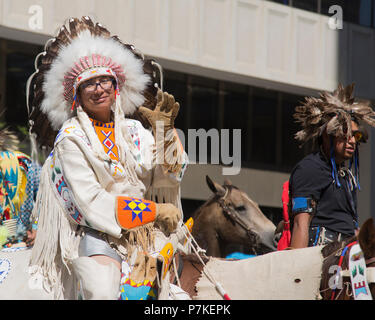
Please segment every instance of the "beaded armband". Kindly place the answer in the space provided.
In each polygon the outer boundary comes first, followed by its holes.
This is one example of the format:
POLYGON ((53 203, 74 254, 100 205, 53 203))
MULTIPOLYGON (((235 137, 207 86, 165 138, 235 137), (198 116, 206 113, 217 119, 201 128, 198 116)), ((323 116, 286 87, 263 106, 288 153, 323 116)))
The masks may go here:
POLYGON ((117 204, 116 217, 119 224, 123 229, 132 229, 146 224, 155 220, 156 216, 156 203, 152 201, 123 196, 117 196, 117 204))

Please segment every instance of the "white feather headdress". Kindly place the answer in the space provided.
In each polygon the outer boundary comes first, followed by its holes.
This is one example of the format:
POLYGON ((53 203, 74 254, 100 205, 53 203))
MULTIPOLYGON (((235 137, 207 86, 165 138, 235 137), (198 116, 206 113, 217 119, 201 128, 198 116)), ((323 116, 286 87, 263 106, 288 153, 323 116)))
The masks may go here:
POLYGON ((144 73, 142 68, 143 64, 141 60, 137 59, 131 51, 123 47, 117 42, 110 38, 101 38, 90 34, 89 30, 85 30, 67 46, 62 49, 57 60, 52 64, 51 68, 46 74, 43 89, 45 93, 45 98, 41 105, 41 109, 48 117, 51 122, 53 129, 58 130, 61 126, 71 115, 71 108, 73 101, 73 81, 84 71, 95 66, 107 67, 113 70, 116 74, 119 81, 120 94, 122 101, 121 105, 125 114, 132 114, 144 101, 143 92, 150 80, 149 76, 144 73), (101 60, 91 61, 100 56, 101 60))
POLYGON ((155 70, 158 65, 152 60, 145 59, 133 46, 122 43, 117 36, 110 36, 109 31, 99 24, 94 24, 88 16, 81 19, 73 18, 69 20, 69 28, 62 26, 57 36, 46 43, 44 52, 38 55, 35 62, 36 72, 29 78, 27 92, 27 104, 32 103, 32 108, 30 116, 32 131, 36 133, 39 144, 51 147, 57 132, 65 121, 74 115, 71 111, 74 101, 75 85, 78 81, 80 76, 89 70, 95 71, 108 68, 117 80, 122 112, 127 115, 133 115, 140 105, 150 104, 150 100, 154 101, 156 97, 155 78, 155 70), (31 86, 34 90, 33 98, 29 97, 31 86))

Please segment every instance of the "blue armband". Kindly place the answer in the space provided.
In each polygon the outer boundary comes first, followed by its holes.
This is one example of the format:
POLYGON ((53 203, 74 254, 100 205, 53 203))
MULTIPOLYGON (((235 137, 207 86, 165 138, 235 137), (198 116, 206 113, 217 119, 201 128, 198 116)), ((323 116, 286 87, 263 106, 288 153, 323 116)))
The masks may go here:
POLYGON ((292 213, 295 214, 301 213, 304 212, 309 213, 313 213, 315 208, 315 203, 311 197, 294 197, 296 198, 292 198, 292 213))

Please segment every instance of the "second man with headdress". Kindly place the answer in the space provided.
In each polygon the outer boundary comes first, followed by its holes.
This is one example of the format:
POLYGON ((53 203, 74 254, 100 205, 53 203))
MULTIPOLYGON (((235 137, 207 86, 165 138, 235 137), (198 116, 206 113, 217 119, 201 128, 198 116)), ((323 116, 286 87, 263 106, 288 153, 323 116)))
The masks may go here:
POLYGON ((293 118, 302 125, 302 130, 296 133, 295 138, 303 144, 310 140, 317 150, 307 156, 296 165, 292 172, 290 179, 290 206, 293 225, 291 243, 291 247, 298 248, 325 244, 337 240, 343 240, 354 235, 359 227, 357 204, 357 192, 360 188, 359 175, 359 145, 367 140, 368 136, 364 124, 375 126, 375 114, 368 103, 356 102, 353 97, 354 84, 345 88, 340 85, 333 93, 322 92, 319 98, 311 97, 307 98, 302 106, 297 107, 293 118))

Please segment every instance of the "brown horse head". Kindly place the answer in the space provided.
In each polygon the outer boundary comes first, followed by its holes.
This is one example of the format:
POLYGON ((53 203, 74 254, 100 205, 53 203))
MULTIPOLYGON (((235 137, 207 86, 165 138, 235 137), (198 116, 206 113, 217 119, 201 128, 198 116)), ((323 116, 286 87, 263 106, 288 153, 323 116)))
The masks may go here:
POLYGON ((206 202, 193 214, 194 224, 192 232, 194 237, 200 246, 205 249, 207 256, 224 257, 231 252, 236 251, 241 251, 245 253, 263 253, 277 250, 273 241, 275 226, 261 211, 256 203, 249 198, 247 194, 235 186, 227 179, 223 185, 214 182, 206 175, 206 181, 208 186, 213 193, 213 197, 206 202))
MULTIPOLYGON (((340 257, 346 246, 356 240, 359 242, 367 267, 375 267, 375 227, 373 219, 371 218, 364 222, 360 229, 358 235, 344 241, 331 243, 323 247, 322 252, 324 258, 324 262, 322 268, 321 293, 322 298, 327 300, 331 299, 346 300, 353 299, 353 292, 351 286, 351 282, 350 275, 344 275, 341 279, 340 284, 333 292, 332 287, 332 280, 335 275, 336 269, 335 267, 338 263, 340 257)), ((345 271, 349 269, 349 254, 350 250, 346 250, 346 253, 342 261, 341 269, 345 271)), ((375 297, 375 283, 369 283, 369 287, 373 298, 375 297)))

